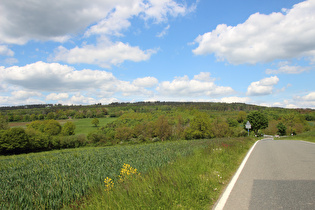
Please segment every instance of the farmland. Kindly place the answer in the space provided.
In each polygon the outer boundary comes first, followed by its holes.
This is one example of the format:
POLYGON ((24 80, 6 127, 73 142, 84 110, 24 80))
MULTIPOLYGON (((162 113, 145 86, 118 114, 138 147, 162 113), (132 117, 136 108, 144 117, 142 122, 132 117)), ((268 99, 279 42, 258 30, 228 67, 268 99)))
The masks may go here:
POLYGON ((178 156, 186 156, 193 153, 195 149, 208 146, 204 141, 187 141, 163 143, 143 145, 103 148, 94 148, 72 149, 66 150, 14 156, 1 157, 0 162, 0 171, 1 208, 20 208, 24 209, 29 208, 59 208, 84 195, 91 189, 101 186, 105 177, 112 177, 116 179, 120 169, 125 162, 135 167, 143 173, 154 168, 160 167, 175 160, 178 156))
POLYGON ((263 133, 273 135, 279 133, 279 124, 286 135, 307 133, 305 138, 313 138, 315 113, 313 110, 295 110, 271 108, 240 104, 190 103, 160 103, 113 104, 106 106, 80 107, 55 106, 50 108, 32 109, 17 109, 3 110, 0 116, 0 150, 5 156, 0 156, 0 209, 55 209, 66 208, 113 209, 138 208, 191 209, 204 209, 212 206, 249 148, 257 138, 255 136, 263 133), (244 125, 251 116, 258 116, 257 112, 265 117, 264 125, 256 128, 248 137, 244 125), (125 183, 120 181, 122 168, 128 164, 142 175, 125 183), (68 123, 76 125, 74 132, 65 132, 68 123), (98 126, 91 125, 91 121, 97 117, 99 122, 98 126), (79 147, 75 149, 64 149, 79 147), (58 128, 56 133, 54 128, 58 128))

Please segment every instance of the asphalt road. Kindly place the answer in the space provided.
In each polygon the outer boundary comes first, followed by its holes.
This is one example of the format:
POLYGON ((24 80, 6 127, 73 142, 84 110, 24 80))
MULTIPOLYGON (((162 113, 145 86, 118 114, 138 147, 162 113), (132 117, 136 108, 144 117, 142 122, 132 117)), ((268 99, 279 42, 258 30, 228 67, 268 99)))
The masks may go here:
POLYGON ((258 142, 252 151, 245 164, 243 169, 229 194, 226 201, 220 200, 221 208, 218 204, 216 209, 232 210, 245 209, 255 210, 266 209, 283 209, 287 210, 294 209, 306 209, 315 210, 315 144, 301 141, 290 141, 266 139, 258 142))

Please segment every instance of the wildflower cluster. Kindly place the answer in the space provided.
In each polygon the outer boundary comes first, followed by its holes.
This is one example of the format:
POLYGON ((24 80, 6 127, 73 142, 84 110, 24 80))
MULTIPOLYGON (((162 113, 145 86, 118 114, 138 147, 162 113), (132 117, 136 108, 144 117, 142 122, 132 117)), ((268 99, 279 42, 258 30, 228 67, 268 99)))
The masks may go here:
MULTIPOLYGON (((137 172, 137 169, 133 168, 128 164, 124 164, 122 169, 121 169, 119 177, 119 181, 117 182, 124 182, 124 181, 129 179, 134 176, 139 176, 140 174, 141 173, 137 172)), ((111 178, 107 177, 104 179, 105 187, 105 191, 107 192, 111 191, 111 190, 114 186, 114 182, 111 178)))
POLYGON ((106 177, 104 181, 105 185, 105 191, 109 192, 114 186, 114 183, 112 179, 108 177, 106 177))
POLYGON ((125 180, 126 180, 135 175, 140 175, 140 173, 136 171, 138 170, 134 168, 133 168, 128 164, 125 163, 123 166, 123 168, 121 170, 119 177, 119 181, 122 182, 125 180))

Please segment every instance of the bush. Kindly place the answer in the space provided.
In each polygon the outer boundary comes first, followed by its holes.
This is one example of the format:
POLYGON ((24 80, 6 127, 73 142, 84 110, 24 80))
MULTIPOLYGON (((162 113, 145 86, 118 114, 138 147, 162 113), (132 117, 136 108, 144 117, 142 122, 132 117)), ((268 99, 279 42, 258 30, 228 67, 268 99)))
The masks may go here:
POLYGON ((107 139, 105 134, 104 134, 99 131, 94 131, 96 132, 90 132, 87 137, 88 141, 91 143, 97 143, 103 140, 104 142, 107 139))
POLYGON ((12 128, 9 130, 2 131, 0 134, 1 134, 0 141, 0 150, 2 154, 15 154, 23 152, 29 150, 29 141, 28 136, 23 128, 22 128, 16 127, 18 128, 12 128))
POLYGON ((62 135, 67 136, 71 135, 75 135, 75 129, 76 127, 74 123, 70 121, 66 122, 62 128, 61 133, 62 135))
POLYGON ((51 140, 51 137, 50 136, 39 131, 34 129, 35 128, 29 128, 25 130, 28 136, 30 145, 30 150, 35 151, 40 151, 47 150, 49 149, 49 145, 51 140))
POLYGON ((62 128, 59 122, 55 120, 47 120, 49 121, 44 121, 45 123, 44 132, 48 134, 49 135, 58 135, 61 131, 62 128))

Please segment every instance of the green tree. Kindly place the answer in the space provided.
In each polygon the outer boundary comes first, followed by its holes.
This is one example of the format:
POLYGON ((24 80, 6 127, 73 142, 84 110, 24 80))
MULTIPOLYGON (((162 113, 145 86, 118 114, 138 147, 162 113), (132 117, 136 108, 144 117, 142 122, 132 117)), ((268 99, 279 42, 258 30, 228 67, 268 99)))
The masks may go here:
POLYGON ((156 123, 156 127, 155 132, 157 137, 159 137, 162 141, 165 140, 171 136, 172 127, 171 126, 168 121, 168 118, 164 115, 163 115, 159 117, 156 123))
POLYGON ((0 149, 1 153, 5 154, 18 153, 28 150, 29 144, 28 136, 23 128, 18 127, 16 128, 12 128, 9 130, 1 131, 0 140, 0 149))
POLYGON ((67 122, 63 125, 61 133, 62 133, 62 135, 66 136, 71 135, 75 135, 75 129, 76 127, 74 123, 70 121, 67 122))
POLYGON ((33 114, 30 116, 30 120, 33 121, 37 120, 37 115, 33 114))
POLYGON ((9 126, 7 121, 0 113, 0 130, 5 130, 9 129, 9 126))
POLYGON ((96 118, 95 118, 91 121, 91 125, 92 123, 96 128, 98 126, 99 122, 100 121, 96 118))
POLYGON ((55 120, 48 120, 43 123, 45 123, 44 132, 48 134, 49 135, 58 135, 61 131, 62 128, 59 122, 55 120))
POLYGON ((49 112, 46 117, 48 120, 55 119, 55 113, 51 112, 49 112))
POLYGON ((279 122, 277 126, 278 132, 279 135, 282 136, 286 135, 286 129, 287 129, 285 125, 281 122, 279 122))
POLYGON ((211 132, 211 123, 210 119, 208 115, 204 113, 200 113, 198 111, 195 115, 195 117, 191 120, 189 128, 188 127, 185 131, 185 137, 188 139, 198 139, 209 138, 213 137, 213 134, 211 132))
POLYGON ((238 125, 238 121, 235 119, 231 118, 227 118, 227 120, 226 120, 230 128, 231 127, 237 127, 238 125))
POLYGON ((247 113, 244 111, 239 111, 237 118, 237 121, 240 123, 242 123, 246 118, 247 113))
POLYGON ((43 120, 44 119, 44 115, 43 114, 39 114, 38 116, 38 120, 43 120))
POLYGON ((268 127, 268 120, 267 116, 262 113, 258 111, 251 111, 247 116, 247 120, 250 122, 251 126, 251 130, 253 130, 257 136, 259 130, 262 129, 264 129, 268 127))

